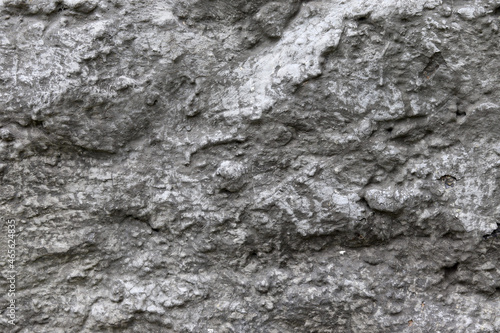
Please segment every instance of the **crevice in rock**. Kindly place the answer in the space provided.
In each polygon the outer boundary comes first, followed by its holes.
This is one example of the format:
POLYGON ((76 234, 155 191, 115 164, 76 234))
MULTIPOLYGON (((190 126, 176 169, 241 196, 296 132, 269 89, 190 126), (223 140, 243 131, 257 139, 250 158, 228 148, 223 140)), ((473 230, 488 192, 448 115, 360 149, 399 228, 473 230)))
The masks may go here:
POLYGON ((497 223, 497 228, 494 230, 489 234, 483 235, 483 239, 486 239, 484 240, 491 238, 497 238, 500 233, 500 223, 497 223))
POLYGON ((500 16, 500 6, 498 6, 493 10, 492 15, 496 16, 500 16))
POLYGON ((443 268, 444 274, 444 280, 448 281, 454 278, 458 270, 459 266, 459 262, 456 262, 456 263, 450 266, 446 266, 443 268))

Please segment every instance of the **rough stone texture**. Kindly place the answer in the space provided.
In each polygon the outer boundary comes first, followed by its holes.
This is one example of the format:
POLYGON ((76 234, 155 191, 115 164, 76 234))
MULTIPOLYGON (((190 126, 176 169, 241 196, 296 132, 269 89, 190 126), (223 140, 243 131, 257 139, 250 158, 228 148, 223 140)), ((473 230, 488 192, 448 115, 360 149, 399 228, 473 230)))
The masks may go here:
MULTIPOLYGON (((403 332, 500 332, 500 241, 497 237, 500 218, 500 61, 500 1, 382 0, 307 1, 179 0, 1 0, 0 5, 0 125, 1 217, 17 219, 17 325, 12 329, 5 316, 6 294, 2 294, 1 332, 403 332)), ((6 228, 2 222, 0 255, 7 253, 6 228)), ((1 290, 8 288, 4 273, 1 290)))

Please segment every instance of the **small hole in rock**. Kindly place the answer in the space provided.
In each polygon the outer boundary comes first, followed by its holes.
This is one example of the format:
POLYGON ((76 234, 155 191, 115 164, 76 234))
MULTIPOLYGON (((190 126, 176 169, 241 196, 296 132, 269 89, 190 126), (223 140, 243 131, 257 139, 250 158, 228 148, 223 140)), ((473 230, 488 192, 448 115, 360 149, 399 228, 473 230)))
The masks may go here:
POLYGON ((445 175, 439 178, 445 185, 445 187, 454 187, 457 180, 457 178, 453 176, 449 175, 445 175))
POLYGON ((368 15, 363 15, 365 16, 361 16, 357 18, 356 17, 356 21, 360 23, 364 23, 364 22, 368 21, 369 17, 368 15))
POLYGON ((451 266, 445 267, 444 268, 444 278, 446 279, 450 277, 455 274, 458 270, 459 263, 458 262, 451 266))

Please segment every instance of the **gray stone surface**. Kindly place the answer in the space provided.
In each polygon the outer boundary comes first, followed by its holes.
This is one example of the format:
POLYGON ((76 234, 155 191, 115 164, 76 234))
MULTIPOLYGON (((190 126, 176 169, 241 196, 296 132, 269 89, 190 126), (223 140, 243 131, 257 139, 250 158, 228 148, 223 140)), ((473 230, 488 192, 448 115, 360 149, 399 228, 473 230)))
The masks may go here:
POLYGON ((156 0, 134 1, 102 0, 0 0, 0 152, 2 233, 0 239, 0 256, 8 253, 6 219, 17 219, 17 325, 7 323, 7 263, 2 259, 1 332, 414 332, 500 332, 500 240, 497 236, 500 219, 499 173, 500 159, 500 1, 383 0, 305 1, 156 0))

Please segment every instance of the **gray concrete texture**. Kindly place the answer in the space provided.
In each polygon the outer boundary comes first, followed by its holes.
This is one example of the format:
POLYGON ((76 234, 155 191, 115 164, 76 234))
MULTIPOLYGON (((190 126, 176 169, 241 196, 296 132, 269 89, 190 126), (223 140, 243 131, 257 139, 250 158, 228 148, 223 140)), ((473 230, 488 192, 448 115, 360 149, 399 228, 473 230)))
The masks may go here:
POLYGON ((500 1, 486 0, 351 0, 283 1, 205 0, 0 0, 0 179, 1 331, 30 333, 117 332, 201 332, 444 333, 500 332, 500 198, 499 194, 500 138, 500 1), (16 220, 16 325, 9 324, 8 312, 8 219, 16 220))

